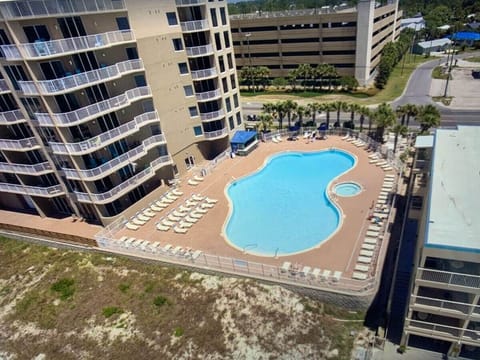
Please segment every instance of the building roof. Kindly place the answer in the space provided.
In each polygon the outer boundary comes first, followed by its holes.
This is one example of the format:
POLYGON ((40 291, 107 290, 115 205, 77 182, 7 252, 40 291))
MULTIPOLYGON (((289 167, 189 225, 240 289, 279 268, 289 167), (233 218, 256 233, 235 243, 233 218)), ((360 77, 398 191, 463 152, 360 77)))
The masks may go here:
POLYGON ((437 129, 435 136, 432 164, 425 241, 425 246, 455 250, 480 253, 480 243, 479 239, 480 229, 479 213, 480 207, 480 141, 480 126, 458 126, 458 129, 437 129))
POLYGON ((425 22, 423 18, 423 17, 419 16, 421 17, 405 18, 401 19, 401 25, 414 24, 423 23, 425 22))
POLYGON ((244 144, 248 142, 250 140, 257 135, 257 131, 248 131, 238 130, 234 135, 231 140, 231 144, 244 144))
POLYGON ((420 42, 416 45, 425 49, 429 49, 427 48, 442 46, 450 44, 452 42, 451 40, 447 38, 442 38, 444 39, 438 39, 420 42))
POLYGON ((434 136, 432 135, 426 135, 424 136, 417 136, 416 139, 415 144, 415 148, 432 148, 434 143, 434 136))
POLYGON ((471 41, 476 41, 480 40, 480 35, 479 33, 471 32, 457 32, 451 36, 452 39, 457 40, 464 41, 462 40, 471 41))

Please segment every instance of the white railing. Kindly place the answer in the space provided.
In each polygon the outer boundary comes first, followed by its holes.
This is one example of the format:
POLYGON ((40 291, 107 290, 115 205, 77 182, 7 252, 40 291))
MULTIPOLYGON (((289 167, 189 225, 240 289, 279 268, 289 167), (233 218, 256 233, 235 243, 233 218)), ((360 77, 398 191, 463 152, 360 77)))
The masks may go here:
POLYGON ((130 30, 121 30, 85 36, 46 41, 38 41, 34 43, 25 43, 17 45, 0 45, 0 50, 1 48, 7 60, 21 60, 23 55, 25 59, 38 59, 60 55, 62 55, 101 48, 110 47, 113 45, 121 43, 135 41, 134 33, 130 30))
POLYGON ((219 110, 207 113, 200 113, 201 120, 203 121, 207 121, 214 120, 220 118, 225 115, 225 113, 223 109, 221 109, 219 110))
POLYGON ((173 161, 170 155, 165 155, 151 162, 149 167, 107 192, 99 194, 91 194, 79 192, 75 192, 78 202, 92 202, 100 204, 111 202, 129 191, 155 175, 156 170, 164 166, 173 162, 173 161))
POLYGON ((179 6, 200 5, 205 4, 206 2, 206 0, 175 0, 176 5, 179 6))
POLYGON ((31 138, 22 139, 18 140, 2 139, 0 139, 0 149, 3 150, 24 150, 26 151, 31 150, 39 146, 39 145, 35 137, 31 137, 31 138))
POLYGON ((470 311, 480 313, 480 307, 475 305, 438 299, 411 295, 411 305, 413 308, 422 307, 432 307, 436 310, 442 312, 458 312, 464 315, 469 315, 470 311))
POLYGON ((88 140, 76 143, 62 143, 50 142, 49 145, 55 154, 68 155, 68 154, 75 155, 82 155, 94 151, 132 134, 140 130, 140 128, 146 125, 159 122, 159 118, 157 112, 153 111, 136 116, 132 121, 119 126, 116 128, 103 133, 88 140))
POLYGON ((40 163, 31 165, 23 164, 10 163, 0 162, 0 171, 32 175, 38 175, 41 173, 48 172, 52 171, 51 165, 47 162, 40 163))
POLYGON ((183 32, 187 32, 203 30, 209 29, 209 25, 207 20, 199 20, 195 21, 181 22, 181 28, 183 32))
POLYGON ((212 67, 212 68, 200 70, 192 71, 191 72, 192 79, 197 80, 198 80, 215 76, 219 75, 215 67, 212 67))
POLYGON ((454 327, 416 320, 406 319, 405 321, 406 327, 410 328, 415 328, 419 329, 422 333, 426 333, 433 336, 435 332, 443 334, 447 336, 451 336, 456 338, 460 337, 462 329, 454 327))
POLYGON ((50 16, 62 14, 73 14, 95 12, 104 12, 120 10, 125 10, 126 8, 123 0, 64 0, 60 1, 56 0, 31 0, 27 1, 18 1, 4 2, 0 4, 1 12, 6 19, 10 19, 30 17, 50 16))
POLYGON ((421 280, 440 283, 457 286, 465 287, 469 288, 480 289, 480 276, 471 275, 430 269, 418 268, 417 276, 417 280, 421 280))
POLYGON ((8 86, 6 81, 4 80, 6 79, 0 79, 0 92, 5 92, 10 91, 10 88, 8 86))
POLYGON ((26 194, 34 196, 51 197, 59 195, 64 194, 62 187, 58 185, 47 187, 41 187, 22 185, 16 184, 0 183, 0 191, 12 193, 22 194, 26 194))
POLYGON ((72 90, 90 86, 97 83, 105 81, 119 78, 123 75, 132 72, 139 71, 144 69, 143 63, 141 59, 135 59, 117 63, 114 65, 61 78, 34 82, 35 81, 17 81, 22 90, 24 95, 39 95, 58 94, 68 90, 72 90))
POLYGON ((211 139, 220 137, 225 135, 228 134, 228 128, 226 127, 220 130, 209 132, 204 132, 204 137, 207 139, 211 139))
POLYGON ((192 47, 187 47, 186 50, 187 56, 193 57, 211 54, 214 52, 213 46, 211 44, 207 44, 207 45, 192 47))
POLYGON ((25 117, 23 116, 21 111, 19 110, 10 110, 12 111, 0 112, 0 124, 10 124, 22 122, 26 121, 25 117))
POLYGON ((104 114, 118 110, 127 106, 133 102, 152 95, 149 86, 145 86, 128 90, 123 94, 117 96, 67 113, 55 113, 52 118, 48 113, 35 113, 35 116, 39 124, 45 126, 68 126, 77 125, 96 118, 104 114))
POLYGON ((204 101, 216 98, 221 97, 222 94, 220 90, 218 89, 215 90, 206 92, 198 93, 195 94, 197 101, 204 101))
POLYGON ((79 170, 63 168, 67 178, 74 180, 83 180, 93 181, 103 177, 131 163, 147 154, 148 150, 154 146, 167 143, 163 134, 158 135, 155 135, 143 141, 141 145, 93 169, 79 170))

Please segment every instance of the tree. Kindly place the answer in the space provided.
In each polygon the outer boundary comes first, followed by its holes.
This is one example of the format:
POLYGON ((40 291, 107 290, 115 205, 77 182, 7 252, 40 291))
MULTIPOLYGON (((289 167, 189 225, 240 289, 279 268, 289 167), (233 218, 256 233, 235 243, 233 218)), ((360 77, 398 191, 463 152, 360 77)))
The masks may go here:
POLYGON ((296 114, 298 115, 298 119, 300 128, 303 128, 303 119, 305 115, 307 117, 310 116, 310 110, 308 107, 301 105, 296 108, 296 114))
POLYGON ((337 127, 341 126, 340 125, 340 113, 343 111, 348 111, 348 103, 347 103, 343 101, 336 101, 332 103, 333 105, 334 110, 337 112, 337 118, 336 122, 334 126, 337 127))
POLYGON ((312 75, 312 67, 309 65, 311 64, 300 64, 296 70, 295 72, 296 76, 303 79, 302 84, 305 92, 307 87, 306 88, 307 79, 311 77, 312 75))
POLYGON ((329 92, 331 90, 332 82, 333 79, 338 78, 338 73, 336 69, 333 65, 329 64, 323 64, 324 68, 324 75, 327 79, 328 77, 328 88, 329 92))
POLYGON ((322 106, 320 103, 314 102, 315 103, 311 103, 307 104, 308 109, 309 108, 311 116, 312 116, 312 120, 316 127, 316 114, 322 111, 322 106))
MULTIPOLYGON (((369 108, 365 106, 360 106, 360 107, 357 111, 360 115, 360 120, 359 118, 360 123, 360 127, 359 131, 362 132, 365 119, 365 117, 371 117, 371 112, 369 108)), ((371 119, 370 122, 370 126, 369 131, 371 131, 371 119)))
POLYGON ((288 83, 286 79, 282 77, 277 77, 279 78, 274 78, 272 81, 272 85, 276 87, 277 89, 281 89, 285 87, 288 83))
POLYGON ((258 66, 260 67, 255 67, 254 70, 255 84, 260 85, 262 85, 264 91, 269 82, 270 73, 270 69, 268 67, 264 66, 258 66))
POLYGON ((420 107, 417 119, 420 124, 420 129, 421 133, 427 133, 431 127, 437 127, 440 123, 441 116, 439 111, 433 104, 428 104, 420 107))
POLYGON ((269 103, 264 103, 262 106, 262 113, 270 114, 274 120, 277 114, 276 104, 268 102, 269 103))
POLYGON ((351 76, 344 76, 340 78, 340 86, 341 86, 343 90, 350 92, 354 91, 358 88, 359 84, 357 79, 355 77, 351 76))
POLYGON ((288 126, 291 127, 292 113, 297 107, 298 106, 297 103, 291 100, 286 100, 285 102, 284 100, 285 113, 286 111, 288 122, 288 126))
POLYGON ((347 106, 348 108, 349 113, 350 111, 350 120, 353 124, 354 121, 355 113, 359 112, 361 106, 355 103, 351 103, 347 106))
POLYGON ((398 106, 395 110, 396 115, 401 118, 401 125, 405 125, 405 121, 407 113, 407 106, 405 105, 401 105, 403 106, 398 106))
POLYGON ((286 110, 284 102, 280 101, 276 103, 275 104, 275 108, 277 115, 278 113, 279 129, 282 129, 283 123, 284 118, 286 113, 286 110))
POLYGON ((393 153, 395 154, 396 152, 398 140, 399 135, 400 136, 406 136, 408 133, 408 129, 404 124, 395 124, 392 129, 395 135, 394 140, 394 144, 393 153))
POLYGON ((291 87, 294 92, 296 89, 297 78, 295 69, 294 69, 290 71, 289 72, 287 77, 287 81, 288 83, 291 87))
POLYGON ((251 91, 252 84, 254 84, 256 74, 255 73, 256 71, 254 67, 247 66, 243 66, 240 73, 240 78, 242 82, 242 83, 247 84, 248 88, 248 91, 251 91))
POLYGON ((335 110, 333 103, 325 103, 323 104, 322 105, 322 111, 326 113, 326 125, 328 131, 330 124, 330 112, 335 110))
POLYGON ((376 140, 383 143, 383 138, 385 129, 395 124, 396 118, 395 114, 391 106, 386 103, 381 103, 373 113, 373 117, 376 125, 376 140))
POLYGON ((259 115, 259 122, 257 125, 257 131, 262 132, 266 132, 270 131, 273 126, 273 118, 271 114, 265 113, 263 113, 259 115))
POLYGON ((417 105, 408 103, 404 105, 406 113, 406 127, 408 128, 411 117, 415 117, 418 115, 419 109, 417 105))

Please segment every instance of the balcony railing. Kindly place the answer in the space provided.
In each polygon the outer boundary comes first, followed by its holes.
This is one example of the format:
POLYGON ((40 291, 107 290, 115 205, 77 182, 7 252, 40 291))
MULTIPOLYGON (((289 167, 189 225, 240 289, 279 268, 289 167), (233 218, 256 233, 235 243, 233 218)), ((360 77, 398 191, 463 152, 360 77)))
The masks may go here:
POLYGON ((441 283, 446 284, 450 286, 457 286, 476 289, 480 289, 480 276, 470 275, 458 273, 449 272, 431 269, 419 268, 417 278, 425 281, 441 283))
POLYGON ((49 144, 52 150, 55 154, 68 155, 68 154, 75 155, 83 155, 104 147, 120 139, 137 132, 142 127, 149 124, 157 123, 160 121, 157 112, 153 111, 136 116, 133 120, 116 128, 103 133, 88 140, 76 143, 60 143, 50 142, 49 144))
POLYGON ((23 164, 19 164, 0 162, 0 171, 11 173, 16 173, 30 175, 40 175, 43 173, 47 173, 53 171, 53 170, 48 162, 45 162, 31 165, 23 164))
POLYGON ((206 113, 200 113, 201 120, 204 121, 209 121, 217 119, 223 117, 225 114, 223 109, 221 109, 219 110, 206 113))
POLYGON ((218 73, 215 67, 212 67, 212 68, 194 71, 191 72, 192 79, 195 80, 200 80, 202 79, 214 77, 218 75, 218 73))
POLYGON ((204 133, 204 137, 207 139, 212 139, 220 137, 222 137, 228 134, 228 130, 229 129, 225 128, 220 130, 210 132, 206 132, 204 133))
POLYGON ((187 47, 186 50, 187 56, 191 57, 202 56, 207 55, 215 53, 214 52, 213 46, 211 44, 207 44, 207 45, 192 47, 187 47))
POLYGON ((416 309, 419 308, 430 307, 435 309, 435 311, 443 313, 449 313, 451 314, 456 312, 468 316, 470 313, 470 311, 476 312, 480 315, 480 306, 476 306, 472 304, 469 304, 438 299, 419 296, 412 296, 411 302, 411 306, 416 309))
POLYGON ((206 4, 206 0, 175 0, 176 5, 178 6, 182 6, 199 5, 206 4))
POLYGON ((1 3, 0 7, 3 15, 6 19, 10 19, 49 16, 54 16, 67 14, 90 13, 105 12, 123 10, 127 9, 123 0, 64 0, 60 1, 56 0, 30 0, 28 1, 14 1, 1 3))
POLYGON ((18 123, 25 122, 26 120, 21 111, 19 110, 11 110, 13 111, 0 112, 0 124, 5 125, 13 124, 18 123))
POLYGON ((85 170, 63 169, 68 179, 77 180, 84 180, 93 181, 104 177, 146 155, 149 149, 155 146, 167 143, 163 134, 158 134, 147 139, 139 146, 107 162, 96 168, 85 170))
POLYGON ((85 202, 89 203, 92 202, 100 204, 111 202, 154 176, 156 170, 164 166, 173 162, 173 161, 170 155, 167 155, 160 157, 150 163, 150 166, 124 182, 107 192, 99 194, 92 194, 77 192, 75 193, 79 202, 85 202))
POLYGON ((199 20, 195 21, 181 22, 181 28, 183 32, 189 32, 205 30, 209 29, 209 25, 207 20, 199 20))
POLYGON ((215 90, 206 92, 198 93, 197 92, 196 97, 197 101, 204 101, 221 97, 222 95, 221 91, 218 89, 215 90))
POLYGON ((111 66, 77 74, 57 79, 34 82, 32 81, 19 81, 18 83, 25 95, 54 95, 69 91, 86 87, 94 84, 119 78, 123 75, 133 72, 140 71, 144 69, 142 60, 137 59, 121 62, 111 66))
POLYGON ((0 139, 0 149, 3 150, 16 150, 29 151, 40 147, 35 137, 30 137, 32 138, 28 138, 16 140, 4 139, 0 139))
POLYGON ((25 59, 39 59, 80 52, 83 51, 90 51, 96 49, 110 47, 117 44, 122 43, 135 41, 134 33, 130 30, 121 30, 91 35, 47 41, 40 41, 33 43, 26 43, 18 45, 0 45, 0 46, 7 60, 22 60, 22 54, 25 59))
POLYGON ((10 89, 7 84, 5 80, 6 79, 0 79, 0 92, 9 92, 10 90, 10 89))
POLYGON ((0 183, 0 192, 5 192, 21 194, 25 194, 34 196, 47 197, 52 197, 64 194, 62 187, 58 185, 47 187, 28 186, 24 185, 4 183, 0 183))
POLYGON ((477 347, 480 340, 480 331, 469 329, 465 329, 433 323, 415 320, 407 319, 405 322, 407 331, 412 331, 433 337, 438 338, 448 339, 454 341, 460 341, 463 343, 471 344, 477 347))
POLYGON ((53 114, 53 118, 47 113, 35 113, 35 116, 40 125, 47 126, 68 126, 77 125, 105 114, 111 112, 118 110, 127 106, 132 102, 151 96, 151 91, 148 86, 144 86, 128 90, 123 94, 67 113, 59 113, 53 114))

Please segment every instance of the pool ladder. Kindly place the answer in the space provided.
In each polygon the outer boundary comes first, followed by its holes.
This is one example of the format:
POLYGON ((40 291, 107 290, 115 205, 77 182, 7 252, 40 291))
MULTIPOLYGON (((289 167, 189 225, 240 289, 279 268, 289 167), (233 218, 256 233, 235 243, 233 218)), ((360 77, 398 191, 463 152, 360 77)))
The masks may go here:
POLYGON ((251 248, 252 249, 257 247, 259 245, 257 244, 247 244, 243 249, 243 253, 246 253, 248 248, 251 248))

